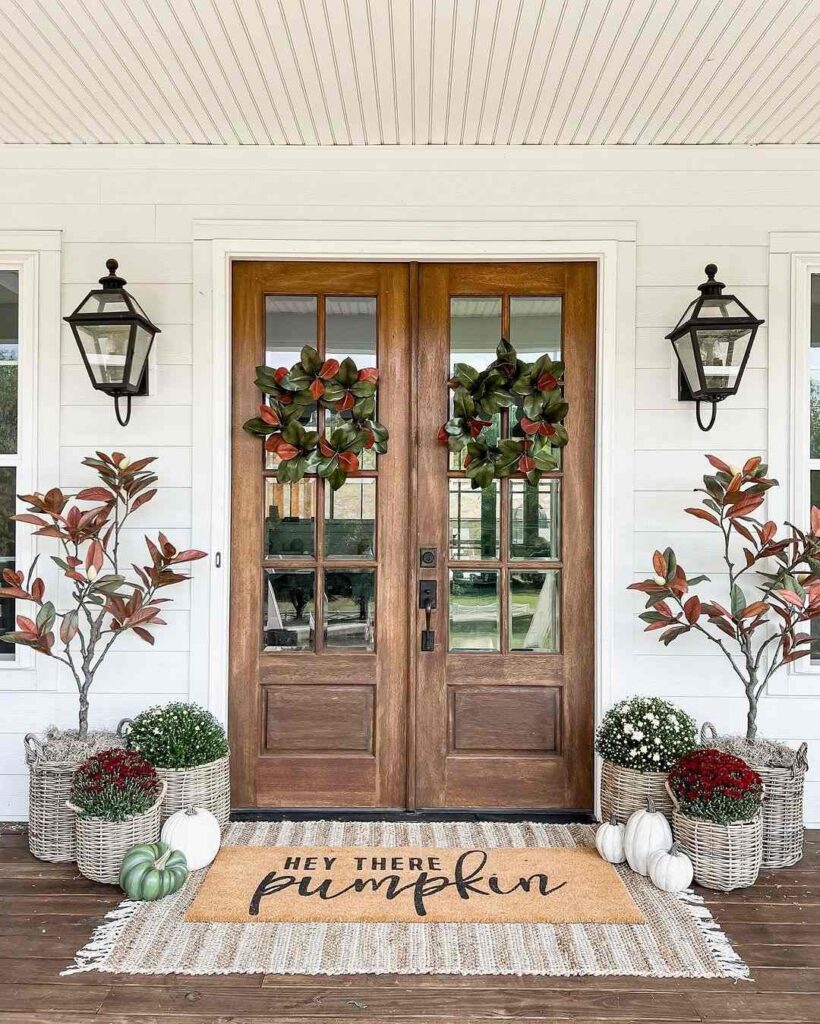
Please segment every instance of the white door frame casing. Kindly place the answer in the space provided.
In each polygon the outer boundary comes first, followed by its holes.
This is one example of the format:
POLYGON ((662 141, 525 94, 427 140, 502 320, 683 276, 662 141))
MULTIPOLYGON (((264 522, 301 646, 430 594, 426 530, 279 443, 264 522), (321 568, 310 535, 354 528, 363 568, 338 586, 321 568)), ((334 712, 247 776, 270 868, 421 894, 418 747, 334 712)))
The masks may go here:
MULTIPOLYGON (((617 592, 631 580, 633 476, 636 224, 632 222, 559 222, 533 219, 526 222, 444 221, 409 223, 405 221, 347 222, 342 220, 280 221, 199 221, 194 223, 194 362, 192 543, 210 552, 210 573, 202 572, 192 592, 190 698, 207 706, 222 722, 227 722, 229 666, 231 466, 231 277, 233 261, 246 260, 511 262, 585 260, 598 264, 596 383, 595 620, 596 655, 595 724, 611 701, 619 665, 629 665, 631 630, 617 624, 617 592)), ((596 813, 599 765, 596 757, 596 813)))

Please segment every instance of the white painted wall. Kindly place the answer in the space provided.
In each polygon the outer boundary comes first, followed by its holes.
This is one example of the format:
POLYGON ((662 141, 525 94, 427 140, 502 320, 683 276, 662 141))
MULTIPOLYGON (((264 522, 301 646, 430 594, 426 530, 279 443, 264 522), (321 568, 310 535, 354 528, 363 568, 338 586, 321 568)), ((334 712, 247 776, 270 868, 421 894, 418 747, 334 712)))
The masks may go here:
MULTIPOLYGON (((63 329, 60 375, 61 406, 53 421, 63 488, 85 481, 79 459, 95 446, 159 455, 160 490, 134 531, 136 544, 143 529, 164 528, 175 542, 207 547, 192 515, 193 372, 196 353, 193 324, 192 224, 207 219, 306 221, 340 217, 348 221, 492 220, 625 221, 638 225, 634 436, 617 439, 634 457, 633 522, 613 526, 618 540, 635 553, 616 590, 647 571, 653 549, 672 544, 688 571, 720 572, 719 552, 703 525, 680 512, 706 465, 702 456, 709 449, 733 460, 768 449, 767 369, 770 350, 777 359, 786 352, 785 339, 760 332, 740 394, 720 407, 716 427, 707 438, 696 427, 693 408, 677 404, 670 347, 663 337, 686 307, 708 261, 718 262, 722 279, 759 315, 768 318, 769 232, 820 231, 817 191, 820 152, 809 147, 470 149, 289 149, 177 147, 0 147, 0 229, 59 229, 62 233, 62 308, 69 313, 103 271, 105 258, 113 255, 148 314, 161 326, 149 399, 136 402, 128 431, 118 427, 108 400, 91 391, 70 334, 63 329)), ((742 726, 742 703, 729 668, 691 636, 665 650, 640 631, 638 596, 625 595, 616 608, 617 645, 611 691, 621 697, 634 692, 664 694, 725 730, 742 726)), ((183 586, 153 649, 126 638, 91 694, 93 724, 109 725, 153 701, 201 693, 201 681, 190 678, 191 647, 202 642, 202 625, 190 622, 190 585, 183 586)), ((73 723, 75 702, 70 679, 44 671, 0 671, 0 818, 26 816, 26 780, 21 739, 25 731, 73 723)), ((820 679, 816 691, 771 695, 761 713, 763 733, 792 742, 810 740, 810 759, 820 762, 820 679)), ((807 819, 820 825, 820 763, 809 771, 807 819)), ((204 561, 194 571, 200 578, 212 571, 204 561)), ((773 465, 771 470, 783 481, 788 467, 773 465)))

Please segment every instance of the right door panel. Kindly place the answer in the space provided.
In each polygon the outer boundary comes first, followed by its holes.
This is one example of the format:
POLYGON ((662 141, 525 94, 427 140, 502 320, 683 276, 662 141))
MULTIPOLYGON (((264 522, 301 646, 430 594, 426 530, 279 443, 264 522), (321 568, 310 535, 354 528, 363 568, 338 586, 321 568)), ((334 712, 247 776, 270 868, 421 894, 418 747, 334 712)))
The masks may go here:
MULTIPOLYGON (((438 566, 419 575, 437 581, 438 601, 432 616, 436 649, 417 652, 415 804, 420 808, 590 810, 593 803, 594 611, 594 496, 596 269, 591 263, 533 264, 426 264, 419 269, 418 443, 418 545, 438 548, 438 566), (447 382, 456 361, 481 370, 493 360, 500 338, 510 339, 520 358, 530 363, 545 352, 565 363, 564 394, 571 407, 566 424, 571 439, 561 454, 560 468, 531 486, 521 474, 495 481, 482 490, 474 490, 464 472, 463 454, 450 454, 437 441, 439 427, 450 415, 447 382)), ((485 432, 490 438, 516 435, 518 416, 513 408, 497 414, 485 432)), ((425 613, 418 611, 417 644, 419 648, 425 613)))

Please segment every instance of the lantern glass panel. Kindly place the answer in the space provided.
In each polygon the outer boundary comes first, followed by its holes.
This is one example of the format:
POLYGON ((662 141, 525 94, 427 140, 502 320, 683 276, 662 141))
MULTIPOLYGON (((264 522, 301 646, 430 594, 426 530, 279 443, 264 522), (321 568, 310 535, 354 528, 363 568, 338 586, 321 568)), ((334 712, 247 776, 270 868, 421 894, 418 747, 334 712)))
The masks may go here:
POLYGON ((107 316, 114 314, 131 314, 131 311, 121 291, 116 290, 92 291, 78 310, 77 314, 103 314, 107 316))
POLYGON ((701 358, 704 386, 707 392, 734 392, 738 383, 738 376, 748 348, 753 336, 753 329, 745 327, 723 329, 695 328, 693 332, 696 336, 701 358))
POLYGON ((689 388, 693 395, 701 391, 701 385, 694 353, 694 343, 691 334, 687 333, 672 342, 682 368, 689 388))
POLYGON ((131 325, 127 323, 110 325, 89 323, 76 325, 75 330, 82 346, 96 385, 119 387, 123 385, 131 329, 131 325))
POLYGON ((133 354, 129 374, 128 385, 136 388, 141 381, 154 335, 154 333, 137 324, 135 328, 135 336, 133 354))
POLYGON ((733 296, 726 296, 720 295, 705 297, 696 313, 696 319, 713 318, 743 318, 747 317, 748 313, 733 296))

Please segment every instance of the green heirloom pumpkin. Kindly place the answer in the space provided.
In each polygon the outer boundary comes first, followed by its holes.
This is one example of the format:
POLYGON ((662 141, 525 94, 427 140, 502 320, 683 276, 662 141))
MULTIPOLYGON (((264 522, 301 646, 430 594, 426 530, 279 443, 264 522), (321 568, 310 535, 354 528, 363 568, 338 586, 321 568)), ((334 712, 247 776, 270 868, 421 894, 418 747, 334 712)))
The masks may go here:
POLYGON ((172 850, 165 842, 136 845, 130 849, 123 860, 119 880, 120 885, 130 899, 142 901, 155 901, 173 893, 180 889, 188 876, 187 862, 184 853, 172 850))

